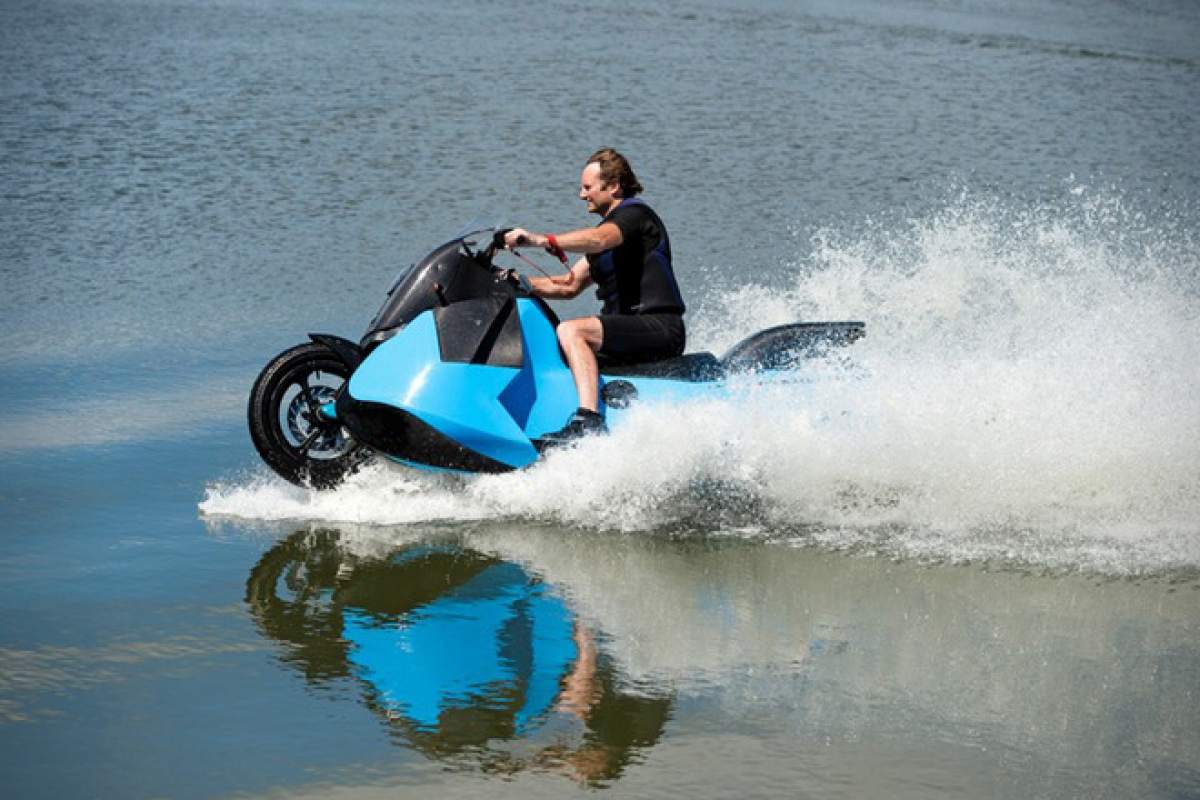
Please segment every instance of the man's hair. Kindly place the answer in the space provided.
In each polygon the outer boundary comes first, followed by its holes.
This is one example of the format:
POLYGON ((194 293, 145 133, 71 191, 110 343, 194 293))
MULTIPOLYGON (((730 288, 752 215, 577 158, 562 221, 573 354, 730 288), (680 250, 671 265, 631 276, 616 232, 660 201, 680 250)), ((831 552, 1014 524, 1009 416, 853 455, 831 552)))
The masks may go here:
POLYGON ((619 183, 624 197, 632 197, 643 191, 643 187, 638 181, 627 159, 617 151, 609 146, 598 150, 589 157, 585 165, 595 163, 599 165, 601 179, 607 183, 619 183))

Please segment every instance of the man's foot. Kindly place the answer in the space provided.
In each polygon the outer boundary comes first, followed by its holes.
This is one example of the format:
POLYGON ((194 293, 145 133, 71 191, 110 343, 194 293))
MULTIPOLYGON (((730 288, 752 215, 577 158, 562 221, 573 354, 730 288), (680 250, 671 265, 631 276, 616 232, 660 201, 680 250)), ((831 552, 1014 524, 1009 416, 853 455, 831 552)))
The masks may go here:
POLYGON ((596 412, 583 408, 579 408, 563 428, 555 432, 549 433, 542 437, 542 442, 547 446, 557 446, 569 444, 589 435, 600 434, 607 434, 608 430, 603 417, 596 412))

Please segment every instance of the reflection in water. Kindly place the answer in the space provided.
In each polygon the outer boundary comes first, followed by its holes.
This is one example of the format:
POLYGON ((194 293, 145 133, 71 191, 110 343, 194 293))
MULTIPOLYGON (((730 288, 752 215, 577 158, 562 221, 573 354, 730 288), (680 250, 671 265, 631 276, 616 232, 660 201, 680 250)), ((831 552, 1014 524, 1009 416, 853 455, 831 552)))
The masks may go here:
POLYGON ((455 791, 469 785, 472 771, 511 776, 527 795, 545 772, 563 773, 592 786, 611 782, 616 793, 643 796, 645 787, 702 787, 706 796, 781 795, 780 786, 797 787, 817 796, 964 797, 1200 797, 1200 712, 1193 700, 1200 670, 1200 577, 1188 573, 1134 581, 856 558, 739 538, 590 534, 525 523, 488 523, 431 533, 409 528, 356 528, 293 534, 264 555, 247 582, 247 601, 262 632, 283 645, 280 657, 317 688, 352 677, 397 744, 430 757, 439 778, 385 766, 371 781, 386 785, 441 780, 446 764, 464 774, 455 791))
POLYGON ((513 772, 528 768, 563 770, 582 782, 597 783, 617 778, 627 764, 660 738, 671 707, 670 693, 633 691, 621 686, 613 663, 597 645, 595 632, 585 627, 555 590, 518 564, 454 544, 416 543, 365 556, 345 551, 334 531, 300 531, 270 549, 250 572, 246 597, 262 633, 286 645, 280 657, 315 685, 346 677, 357 677, 365 686, 365 704, 380 715, 403 744, 452 763, 476 764, 488 771, 513 772))

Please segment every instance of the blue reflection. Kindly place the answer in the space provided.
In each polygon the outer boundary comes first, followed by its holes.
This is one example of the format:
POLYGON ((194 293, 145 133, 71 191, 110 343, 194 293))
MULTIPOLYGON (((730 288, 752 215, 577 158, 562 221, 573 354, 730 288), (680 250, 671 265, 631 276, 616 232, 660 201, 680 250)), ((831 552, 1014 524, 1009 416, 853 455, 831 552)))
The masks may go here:
POLYGON ((521 565, 453 543, 409 544, 380 555, 362 556, 342 548, 338 531, 300 531, 271 547, 251 570, 245 598, 261 633, 280 644, 280 661, 299 670, 313 686, 354 678, 361 687, 363 704, 383 719, 397 743, 435 758, 477 762, 481 769, 509 773, 525 769, 546 769, 567 773, 579 781, 597 785, 618 778, 641 749, 654 745, 661 737, 672 706, 673 693, 639 685, 636 692, 624 690, 615 665, 597 645, 597 633, 589 630, 554 589, 521 565))
POLYGON ((526 732, 532 722, 544 716, 558 696, 560 682, 577 658, 578 650, 573 639, 573 618, 566 605, 514 563, 498 563, 487 567, 466 582, 420 608, 398 615, 378 615, 357 607, 343 610, 343 636, 353 644, 347 658, 360 669, 359 676, 373 684, 384 707, 406 716, 416 727, 433 732, 447 710, 484 709, 514 713, 516 735, 526 732))

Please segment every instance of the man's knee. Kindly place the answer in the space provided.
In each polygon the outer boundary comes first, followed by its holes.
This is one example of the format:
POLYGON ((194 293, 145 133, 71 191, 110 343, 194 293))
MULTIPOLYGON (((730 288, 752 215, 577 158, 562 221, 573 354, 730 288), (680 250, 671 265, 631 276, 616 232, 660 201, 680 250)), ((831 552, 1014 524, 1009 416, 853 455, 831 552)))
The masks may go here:
POLYGON ((560 345, 566 348, 578 334, 570 324, 570 320, 564 322, 560 322, 556 328, 556 334, 560 345))
POLYGON ((596 336, 593 328, 599 327, 599 320, 595 318, 581 318, 560 322, 556 329, 557 338, 564 349, 573 344, 583 343, 594 349, 598 348, 600 336, 596 336))

